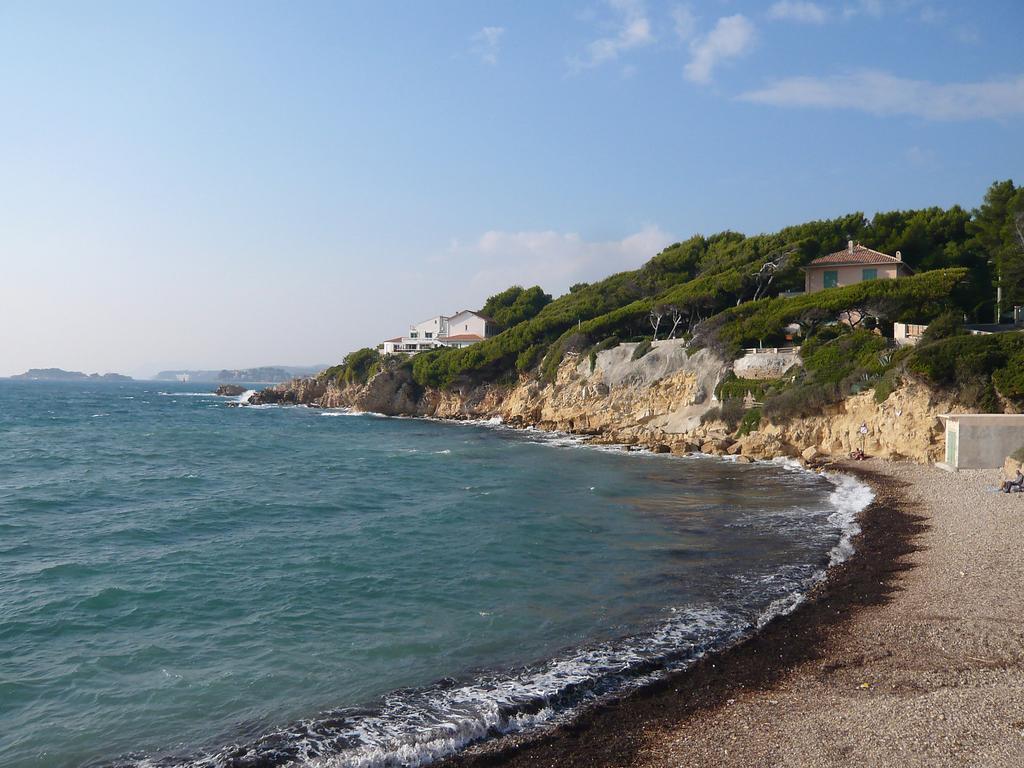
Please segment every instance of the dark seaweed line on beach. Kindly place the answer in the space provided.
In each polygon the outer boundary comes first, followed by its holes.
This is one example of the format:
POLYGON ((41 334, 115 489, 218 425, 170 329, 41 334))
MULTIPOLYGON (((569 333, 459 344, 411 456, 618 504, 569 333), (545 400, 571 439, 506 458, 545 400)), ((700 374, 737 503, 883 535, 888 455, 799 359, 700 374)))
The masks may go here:
POLYGON ((795 611, 775 618, 755 634, 719 652, 710 653, 686 669, 619 698, 602 703, 580 713, 573 721, 541 733, 511 735, 485 742, 435 764, 435 768, 536 768, 543 766, 582 768, 621 768, 634 764, 650 730, 681 729, 697 712, 721 707, 742 691, 770 688, 798 664, 821 656, 825 643, 861 609, 887 604, 896 590, 899 575, 912 567, 905 557, 916 550, 915 539, 926 529, 925 518, 915 513, 902 491, 904 484, 869 470, 846 465, 842 470, 871 485, 876 498, 858 515, 862 531, 854 539, 855 555, 830 569, 827 576, 795 611))

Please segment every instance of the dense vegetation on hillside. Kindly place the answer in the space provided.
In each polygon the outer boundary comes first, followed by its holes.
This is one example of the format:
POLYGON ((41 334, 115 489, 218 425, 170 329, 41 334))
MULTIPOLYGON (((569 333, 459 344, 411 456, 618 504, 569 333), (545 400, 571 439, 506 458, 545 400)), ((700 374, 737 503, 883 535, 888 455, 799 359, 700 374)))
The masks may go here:
POLYGON ((503 331, 489 340, 465 349, 445 349, 418 355, 413 362, 414 379, 423 386, 443 386, 495 379, 542 364, 542 374, 550 376, 566 351, 584 351, 613 337, 623 340, 638 340, 655 334, 684 336, 715 315, 739 306, 742 311, 717 317, 698 337, 734 353, 743 345, 779 340, 785 323, 827 318, 844 309, 834 291, 789 300, 772 297, 804 285, 800 268, 815 257, 843 249, 848 238, 889 253, 901 250, 904 260, 918 272, 955 269, 919 282, 866 288, 848 298, 856 305, 871 299, 869 308, 889 320, 910 319, 926 322, 947 309, 954 309, 975 321, 992 321, 996 278, 1003 274, 1004 310, 1022 291, 1017 275, 1024 261, 1014 222, 1024 214, 1024 192, 1009 182, 995 183, 977 212, 957 207, 879 213, 869 220, 861 213, 788 227, 776 233, 748 236, 733 232, 694 237, 666 248, 638 270, 620 273, 594 283, 577 285, 568 293, 550 302, 539 287, 525 290, 516 286, 490 299, 484 309, 503 331), (665 321, 656 326, 651 313, 665 321), (709 332, 717 328, 717 341, 709 332))
POLYGON ((889 331, 894 321, 928 322, 941 317, 991 323, 995 317, 996 284, 1002 285, 1004 315, 1015 301, 1024 304, 1024 190, 1007 181, 993 184, 980 207, 972 212, 959 206, 879 213, 870 219, 860 213, 788 227, 775 233, 748 236, 728 231, 672 244, 637 270, 623 272, 593 283, 576 285, 554 300, 538 286, 526 289, 516 285, 490 298, 481 310, 501 333, 471 347, 423 352, 409 360, 384 360, 373 350, 359 350, 325 373, 343 383, 363 382, 384 365, 408 365, 417 384, 438 387, 503 380, 533 369, 550 380, 566 352, 595 353, 621 342, 674 337, 691 338, 691 349, 707 346, 727 357, 735 357, 745 346, 782 344, 796 323, 807 361, 798 377, 765 392, 764 414, 782 418, 828 402, 866 385, 882 392, 893 385, 901 365, 942 385, 956 386, 966 381, 967 371, 922 361, 948 354, 979 362, 982 377, 988 376, 990 392, 978 394, 979 402, 992 402, 995 386, 1003 396, 1024 391, 1019 364, 1024 362, 1014 342, 978 342, 956 335, 954 324, 915 352, 891 354, 873 328, 889 331), (898 251, 916 274, 908 279, 874 281, 812 294, 786 297, 785 292, 804 288, 801 267, 819 256, 844 249, 848 238, 889 254, 898 251), (837 328, 833 321, 845 318, 849 324, 837 328))

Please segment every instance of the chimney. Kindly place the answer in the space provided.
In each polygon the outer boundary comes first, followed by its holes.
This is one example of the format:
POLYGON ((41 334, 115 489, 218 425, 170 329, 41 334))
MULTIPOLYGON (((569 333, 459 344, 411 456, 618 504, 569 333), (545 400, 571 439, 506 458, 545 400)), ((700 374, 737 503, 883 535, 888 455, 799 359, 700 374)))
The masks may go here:
POLYGON ((902 255, 900 250, 896 250, 895 256, 896 260, 901 262, 902 260, 902 255))
POLYGON ((854 252, 854 242, 851 238, 851 240, 848 240, 848 253, 852 255, 854 252))

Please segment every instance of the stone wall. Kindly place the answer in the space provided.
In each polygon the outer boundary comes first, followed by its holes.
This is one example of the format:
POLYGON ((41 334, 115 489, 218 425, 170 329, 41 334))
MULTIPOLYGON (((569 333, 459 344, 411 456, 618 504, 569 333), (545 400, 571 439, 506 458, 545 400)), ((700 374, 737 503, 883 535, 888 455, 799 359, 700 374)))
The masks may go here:
POLYGON ((789 350, 748 352, 734 362, 735 375, 741 378, 765 380, 779 379, 790 368, 801 363, 798 350, 794 349, 789 350))

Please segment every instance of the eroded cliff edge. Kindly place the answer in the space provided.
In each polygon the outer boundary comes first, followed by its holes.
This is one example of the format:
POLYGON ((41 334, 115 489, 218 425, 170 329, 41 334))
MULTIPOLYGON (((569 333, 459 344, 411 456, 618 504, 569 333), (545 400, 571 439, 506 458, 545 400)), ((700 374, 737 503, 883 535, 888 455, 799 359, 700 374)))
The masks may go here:
POLYGON ((389 415, 418 416, 452 419, 501 419, 505 424, 588 435, 598 442, 646 446, 658 451, 724 453, 755 459, 844 455, 861 444, 861 425, 868 426, 863 446, 871 455, 926 463, 941 460, 943 426, 937 415, 961 410, 951 399, 912 379, 904 382, 879 404, 869 390, 827 407, 820 415, 793 419, 781 424, 766 423, 740 437, 717 420, 701 420, 716 404, 715 387, 733 366, 705 349, 688 355, 684 340, 655 341, 650 351, 634 361, 635 344, 626 343, 590 356, 567 354, 551 383, 526 374, 513 383, 456 387, 444 390, 418 387, 407 367, 381 372, 362 385, 343 386, 322 377, 299 379, 262 390, 252 397, 251 404, 296 404, 327 408, 346 408, 389 415))

